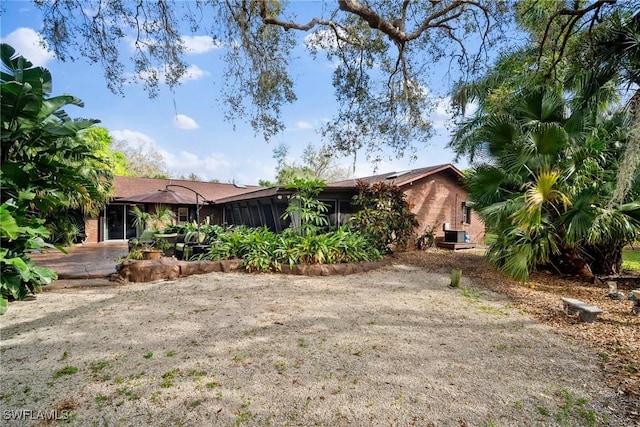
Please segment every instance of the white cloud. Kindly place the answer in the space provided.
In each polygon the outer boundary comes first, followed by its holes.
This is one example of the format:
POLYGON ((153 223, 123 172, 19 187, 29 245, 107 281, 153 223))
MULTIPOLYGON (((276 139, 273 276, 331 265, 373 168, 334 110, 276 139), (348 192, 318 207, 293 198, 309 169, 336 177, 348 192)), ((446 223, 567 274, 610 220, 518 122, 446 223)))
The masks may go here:
POLYGON ((185 73, 181 78, 180 81, 183 82, 191 80, 199 80, 205 77, 210 75, 209 71, 203 70, 196 65, 190 65, 187 69, 185 73))
MULTIPOLYGON (((448 95, 447 97, 439 97, 434 100, 436 108, 429 117, 432 120, 434 127, 437 131, 446 130, 450 130, 450 126, 452 125, 453 113, 453 109, 451 105, 451 99, 448 95)), ((478 107, 478 103, 472 102, 466 106, 465 116, 468 117, 474 113, 478 107)))
POLYGON ((17 53, 18 53, 37 66, 46 66, 47 62, 54 59, 54 54, 42 46, 42 36, 34 30, 30 28, 21 27, 10 33, 4 38, 3 42, 9 44, 16 49, 17 53))
MULTIPOLYGON (((153 68, 147 71, 136 74, 128 74, 128 83, 138 83, 149 78, 152 75, 156 75, 160 82, 165 82, 166 71, 157 68, 153 68)), ((190 65, 179 80, 180 83, 184 83, 188 81, 196 81, 210 75, 209 71, 203 70, 196 65, 190 65)))
POLYGON ((314 125, 312 123, 305 121, 296 121, 293 125, 293 126, 287 128, 288 131, 292 131, 309 130, 314 129, 314 125))
POLYGON ((221 41, 217 40, 210 36, 182 36, 182 40, 185 45, 186 51, 191 54, 200 54, 210 52, 208 51, 219 49, 223 47, 223 43, 221 41))
POLYGON ((179 129, 190 130, 200 128, 196 121, 192 118, 188 116, 181 114, 177 114, 174 119, 174 126, 179 129))
POLYGON ((218 179, 224 183, 232 174, 234 166, 222 153, 211 153, 204 157, 195 154, 187 151, 181 151, 177 154, 170 153, 165 150, 160 150, 167 166, 171 170, 180 174, 188 175, 190 173, 195 173, 205 180, 212 179, 218 179))
POLYGON ((114 141, 123 141, 129 146, 135 148, 147 148, 153 151, 158 151, 157 145, 154 139, 144 133, 126 129, 122 130, 109 131, 114 141))

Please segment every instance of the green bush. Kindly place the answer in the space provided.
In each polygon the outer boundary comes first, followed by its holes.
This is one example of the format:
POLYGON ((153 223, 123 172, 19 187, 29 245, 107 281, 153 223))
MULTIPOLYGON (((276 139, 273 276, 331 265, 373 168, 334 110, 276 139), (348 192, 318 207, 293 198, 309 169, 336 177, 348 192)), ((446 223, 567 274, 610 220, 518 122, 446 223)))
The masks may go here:
POLYGON ((278 235, 265 228, 251 228, 244 226, 236 226, 225 228, 216 225, 206 227, 206 240, 211 246, 210 251, 198 258, 211 260, 239 258, 243 260, 243 266, 249 271, 279 271, 282 265, 351 263, 379 259, 381 255, 378 245, 372 244, 371 235, 343 227, 333 232, 319 233, 328 226, 327 206, 315 199, 324 185, 321 181, 297 179, 288 188, 296 191, 291 197, 291 202, 284 216, 291 219, 291 227, 278 235))
POLYGON ((250 228, 243 226, 229 228, 223 232, 218 233, 215 240, 211 242, 211 250, 200 259, 228 259, 239 258, 243 260, 243 266, 249 271, 278 271, 282 264, 292 265, 299 264, 324 264, 347 263, 374 260, 380 258, 380 253, 365 236, 342 227, 336 231, 317 235, 308 234, 302 235, 290 230, 277 234, 271 232, 264 228, 250 228))
POLYGON ((363 233, 380 251, 391 252, 392 245, 401 250, 405 250, 413 240, 415 228, 419 225, 415 214, 411 212, 409 204, 404 193, 399 187, 385 182, 381 182, 371 185, 363 181, 358 181, 357 186, 359 193, 353 197, 352 205, 360 210, 352 216, 350 223, 353 230, 363 233))

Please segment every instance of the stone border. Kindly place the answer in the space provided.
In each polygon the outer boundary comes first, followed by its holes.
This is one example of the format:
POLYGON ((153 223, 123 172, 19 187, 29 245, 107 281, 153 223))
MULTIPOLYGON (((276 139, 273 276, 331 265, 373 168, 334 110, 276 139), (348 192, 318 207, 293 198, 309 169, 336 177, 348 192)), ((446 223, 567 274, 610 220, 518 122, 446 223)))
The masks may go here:
MULTIPOLYGON (((149 282, 161 280, 174 280, 180 277, 215 272, 228 272, 243 271, 241 259, 209 261, 180 261, 172 257, 166 257, 158 260, 134 260, 126 261, 117 267, 118 272, 112 275, 111 280, 119 282, 149 282)), ((301 264, 291 266, 282 264, 280 271, 275 273, 296 275, 315 276, 348 275, 361 273, 380 268, 390 264, 390 260, 385 259, 377 261, 345 264, 317 264, 313 265, 301 264)))

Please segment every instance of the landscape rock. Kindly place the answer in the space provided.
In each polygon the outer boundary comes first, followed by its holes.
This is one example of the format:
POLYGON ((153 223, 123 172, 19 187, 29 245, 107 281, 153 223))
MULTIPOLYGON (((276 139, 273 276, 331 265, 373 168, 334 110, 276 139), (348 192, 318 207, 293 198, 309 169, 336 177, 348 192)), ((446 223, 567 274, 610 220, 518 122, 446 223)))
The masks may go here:
POLYGON ((181 266, 182 262, 172 257, 165 257, 157 260, 132 260, 123 262, 118 272, 118 281, 129 282, 149 282, 161 280, 174 280, 181 276, 181 266))

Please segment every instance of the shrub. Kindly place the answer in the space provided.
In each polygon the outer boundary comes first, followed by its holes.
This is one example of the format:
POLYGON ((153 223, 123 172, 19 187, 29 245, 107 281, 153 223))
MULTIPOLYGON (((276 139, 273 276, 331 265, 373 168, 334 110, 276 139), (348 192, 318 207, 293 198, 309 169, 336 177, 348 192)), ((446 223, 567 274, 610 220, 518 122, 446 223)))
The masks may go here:
POLYGON ((343 227, 333 232, 316 235, 300 235, 293 231, 289 230, 279 234, 272 233, 265 228, 248 228, 244 226, 230 228, 218 234, 209 252, 202 255, 200 259, 223 259, 242 258, 244 267, 249 271, 276 271, 280 269, 281 264, 293 265, 302 263, 311 264, 327 264, 365 261, 379 259, 381 254, 369 241, 367 237, 343 227))
POLYGON ((285 187, 294 191, 282 219, 291 219, 291 223, 290 228, 298 232, 302 235, 311 235, 316 234, 323 228, 329 225, 327 214, 328 209, 327 205, 316 199, 326 184, 323 181, 315 179, 295 178, 292 183, 285 187))
POLYGON ((413 238, 415 228, 419 225, 416 216, 411 210, 405 195, 399 187, 385 182, 381 182, 371 185, 363 181, 358 181, 357 186, 359 193, 353 197, 352 205, 361 209, 353 215, 351 221, 352 229, 368 236, 370 240, 380 251, 391 252, 391 247, 395 246, 401 250, 406 249, 413 238))

